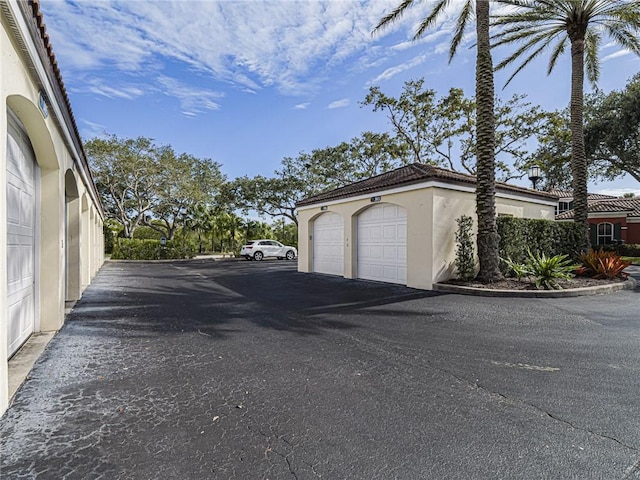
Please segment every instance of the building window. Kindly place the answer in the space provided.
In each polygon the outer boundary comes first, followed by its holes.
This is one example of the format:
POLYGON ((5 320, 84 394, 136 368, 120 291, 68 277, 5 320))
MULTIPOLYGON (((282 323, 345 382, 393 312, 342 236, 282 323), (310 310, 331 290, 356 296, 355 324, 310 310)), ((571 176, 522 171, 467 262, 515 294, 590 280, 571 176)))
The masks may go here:
POLYGON ((614 232, 613 223, 604 222, 597 225, 597 245, 602 245, 614 243, 614 232))
POLYGON ((556 209, 556 214, 559 214, 573 209, 573 201, 560 201, 557 206, 556 209))

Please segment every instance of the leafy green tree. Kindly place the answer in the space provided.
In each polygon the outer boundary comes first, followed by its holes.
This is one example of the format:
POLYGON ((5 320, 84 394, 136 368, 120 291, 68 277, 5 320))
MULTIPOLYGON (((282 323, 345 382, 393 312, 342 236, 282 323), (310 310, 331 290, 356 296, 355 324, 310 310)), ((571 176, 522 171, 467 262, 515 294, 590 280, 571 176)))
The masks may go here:
POLYGON ((196 233, 198 237, 198 252, 203 254, 203 237, 206 233, 211 231, 213 227, 213 223, 212 210, 205 204, 201 203, 197 203, 188 210, 185 217, 185 226, 187 229, 196 233))
POLYGON ((592 112, 585 128, 586 149, 590 160, 598 169, 604 178, 611 180, 627 173, 640 183, 640 74, 636 74, 628 83, 623 91, 614 91, 606 95, 602 94, 597 94, 592 108, 592 112))
POLYGON ((85 142, 85 150, 90 161, 98 189, 108 218, 116 220, 123 228, 122 236, 131 239, 136 228, 143 225, 155 230, 171 240, 182 222, 187 218, 189 209, 199 203, 212 203, 224 180, 219 164, 208 159, 199 159, 185 153, 177 155, 170 146, 157 147, 150 138, 121 139, 114 135, 105 138, 95 138, 85 142))
POLYGON ((157 151, 151 139, 140 137, 133 139, 121 139, 114 135, 104 138, 94 138, 86 142, 84 146, 107 218, 115 220, 122 226, 124 238, 132 238, 134 231, 151 211, 155 204, 155 193, 160 180, 160 170, 156 159, 157 151))
POLYGON ((224 196, 227 202, 243 212, 255 211, 259 214, 277 218, 285 217, 297 225, 296 203, 310 196, 379 174, 401 165, 399 158, 402 150, 387 134, 366 132, 348 142, 343 142, 336 146, 314 150, 310 153, 301 152, 297 157, 285 157, 281 162, 281 167, 271 178, 260 175, 254 177, 244 176, 226 184, 224 196))
POLYGON ((500 69, 511 65, 520 58, 525 58, 507 81, 507 84, 527 65, 550 48, 551 54, 548 66, 548 74, 552 71, 569 43, 571 54, 571 99, 570 104, 571 148, 575 221, 583 226, 585 250, 589 248, 587 193, 587 161, 584 137, 584 76, 586 68, 587 79, 595 85, 600 71, 598 53, 604 31, 611 40, 640 56, 640 42, 636 34, 640 28, 640 3, 635 0, 547 0, 543 1, 525 0, 497 0, 501 3, 518 8, 496 18, 494 24, 504 28, 494 35, 495 46, 517 43, 523 44, 495 68, 500 69))
MULTIPOLYGON (((492 282, 502 277, 499 267, 499 256, 498 251, 499 239, 496 224, 495 187, 495 157, 494 80, 489 28, 490 22, 490 9, 489 0, 466 0, 461 5, 449 51, 449 62, 454 57, 473 16, 475 2, 476 62, 476 117, 477 127, 476 154, 477 158, 476 169, 477 180, 476 184, 476 211, 478 219, 477 247, 480 266, 478 279, 484 282, 492 282)), ((438 0, 425 18, 420 24, 413 38, 418 39, 434 26, 445 10, 452 2, 448 0, 438 0)), ((396 8, 380 20, 374 31, 381 29, 399 19, 405 11, 419 1, 415 0, 403 0, 396 8)))
POLYGON ((158 163, 160 171, 158 185, 155 192, 155 204, 152 210, 152 215, 146 216, 143 223, 163 233, 169 240, 173 239, 177 229, 188 217, 190 210, 200 203, 210 204, 225 179, 220 170, 220 164, 209 159, 200 159, 185 153, 178 155, 169 145, 159 149, 158 163))
MULTIPOLYGON (((476 103, 474 98, 466 98, 462 89, 452 87, 447 95, 438 98, 434 90, 424 90, 424 79, 407 81, 398 99, 386 94, 378 87, 371 87, 362 105, 371 105, 374 111, 385 111, 395 133, 395 141, 411 153, 410 160, 434 165, 475 175, 476 171, 476 103)), ((496 175, 504 182, 523 176, 523 166, 530 154, 527 141, 539 133, 546 123, 548 115, 538 106, 532 106, 523 95, 515 95, 506 101, 495 98, 495 135, 496 175)))

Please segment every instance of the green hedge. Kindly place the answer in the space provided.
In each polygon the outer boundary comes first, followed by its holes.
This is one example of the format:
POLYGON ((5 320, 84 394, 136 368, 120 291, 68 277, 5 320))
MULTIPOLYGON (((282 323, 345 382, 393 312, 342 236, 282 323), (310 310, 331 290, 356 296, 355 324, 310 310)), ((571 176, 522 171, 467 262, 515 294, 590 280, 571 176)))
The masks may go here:
MULTIPOLYGON (((497 219, 498 232, 500 236, 499 253, 501 258, 509 258, 517 263, 526 263, 529 257, 527 252, 528 248, 533 253, 544 254, 548 256, 567 255, 571 258, 576 258, 581 248, 581 227, 574 222, 558 222, 550 220, 531 219, 510 217, 503 216, 497 219)), ((506 271, 506 265, 501 261, 501 268, 506 271)))
POLYGON ((618 255, 632 257, 640 257, 640 244, 624 244, 616 246, 616 250, 618 255))
POLYGON ((189 245, 183 246, 181 242, 177 241, 167 241, 164 247, 161 246, 160 241, 149 239, 127 239, 119 238, 115 244, 110 259, 143 260, 176 259, 193 258, 195 255, 194 251, 189 245))
POLYGON ((103 227, 104 248, 104 252, 108 254, 112 253, 114 246, 114 236, 113 232, 108 225, 104 224, 103 227))

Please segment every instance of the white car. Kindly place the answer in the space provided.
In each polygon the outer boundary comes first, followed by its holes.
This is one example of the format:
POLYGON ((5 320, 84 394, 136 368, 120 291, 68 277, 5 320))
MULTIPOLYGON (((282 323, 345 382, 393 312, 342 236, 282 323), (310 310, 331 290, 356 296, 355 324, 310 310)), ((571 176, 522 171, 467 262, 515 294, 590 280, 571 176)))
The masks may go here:
POLYGON ((279 242, 274 240, 260 239, 247 242, 241 249, 240 255, 244 257, 247 260, 255 260, 260 261, 266 257, 274 257, 281 259, 293 260, 297 255, 297 248, 290 246, 286 246, 279 242))

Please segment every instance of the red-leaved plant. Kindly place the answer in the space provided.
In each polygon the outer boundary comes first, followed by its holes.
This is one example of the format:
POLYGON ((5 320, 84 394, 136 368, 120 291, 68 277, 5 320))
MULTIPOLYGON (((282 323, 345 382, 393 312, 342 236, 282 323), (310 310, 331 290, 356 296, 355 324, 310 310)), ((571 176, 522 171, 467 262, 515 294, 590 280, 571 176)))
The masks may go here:
POLYGON ((583 252, 578 259, 581 265, 576 272, 578 275, 587 276, 598 279, 628 278, 628 274, 623 271, 632 263, 624 260, 614 252, 603 251, 602 249, 598 250, 591 249, 589 252, 583 252))

